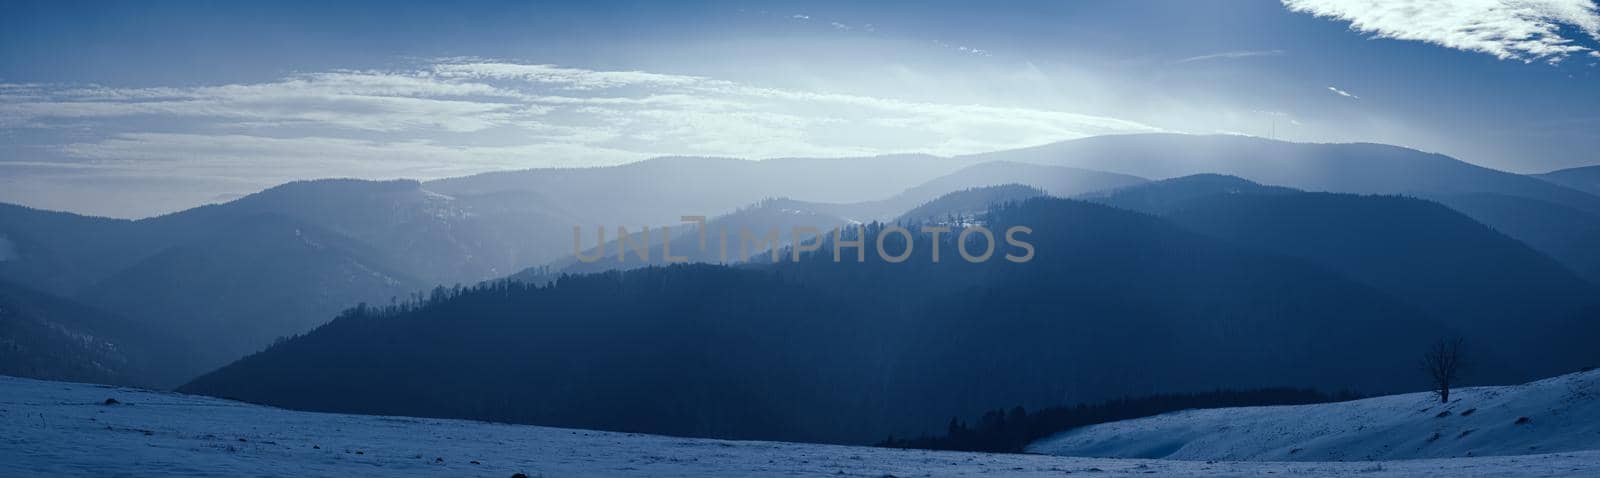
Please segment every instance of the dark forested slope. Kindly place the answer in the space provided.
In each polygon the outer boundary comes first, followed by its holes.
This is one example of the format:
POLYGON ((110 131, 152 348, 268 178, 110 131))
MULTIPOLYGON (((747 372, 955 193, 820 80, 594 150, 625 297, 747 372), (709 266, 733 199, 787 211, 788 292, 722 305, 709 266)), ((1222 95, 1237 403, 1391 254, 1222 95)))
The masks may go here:
POLYGON ((1457 333, 1435 318, 1380 291, 1300 261, 1262 254, 1185 230, 1153 217, 1073 200, 1036 199, 996 209, 984 221, 999 232, 1009 225, 1029 225, 1036 256, 1030 263, 1012 263, 999 256, 1019 252, 1001 241, 992 260, 974 265, 954 256, 954 234, 943 235, 941 262, 928 261, 931 243, 919 236, 912 259, 895 265, 878 260, 869 240, 866 263, 835 262, 828 248, 800 262, 738 267, 691 265, 565 277, 546 287, 507 282, 441 294, 411 308, 358 308, 309 334, 290 340, 195 380, 182 390, 301 409, 489 419, 562 426, 724 437, 863 442, 932 431, 949 419, 1012 403, 1032 407, 1160 393, 1281 385, 1380 392, 1416 389, 1415 356, 1434 338, 1457 333))

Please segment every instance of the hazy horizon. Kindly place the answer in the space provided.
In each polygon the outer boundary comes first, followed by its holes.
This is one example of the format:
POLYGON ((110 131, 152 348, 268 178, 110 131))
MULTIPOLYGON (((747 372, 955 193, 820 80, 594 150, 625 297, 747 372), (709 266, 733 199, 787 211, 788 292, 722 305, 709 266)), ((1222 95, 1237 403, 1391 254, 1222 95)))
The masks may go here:
POLYGON ((1600 18, 1591 2, 1552 0, 1505 8, 1361 9, 1336 0, 1291 0, 1282 2, 1169 2, 1129 11, 1113 3, 1018 2, 1005 9, 955 3, 779 2, 755 7, 728 2, 562 4, 497 2, 395 9, 361 3, 274 5, 175 3, 143 5, 8 2, 0 12, 0 201, 99 215, 141 217, 233 197, 292 180, 330 177, 431 179, 502 170, 619 164, 657 156, 845 157, 906 153, 948 155, 995 151, 1107 134, 1154 132, 1248 135, 1304 142, 1374 142, 1437 152, 1487 167, 1526 174, 1596 164, 1600 18))
MULTIPOLYGON (((1249 135, 1235 134, 1147 133, 1121 133, 1119 134, 1097 135, 1080 138, 973 153, 943 155, 919 152, 874 154, 870 155, 823 157, 782 156, 751 158, 719 156, 665 155, 643 157, 612 164, 569 166, 541 166, 481 171, 449 176, 427 177, 373 177, 329 176, 286 179, 282 182, 269 184, 256 189, 225 193, 192 204, 174 203, 171 210, 163 210, 134 215, 97 214, 92 211, 65 209, 53 209, 24 202, 10 202, 13 204, 41 210, 73 213, 85 216, 135 220, 157 217, 202 206, 226 203, 287 184, 298 182, 330 180, 391 181, 411 181, 420 183, 468 177, 484 174, 525 171, 600 168, 621 166, 655 160, 679 158, 710 159, 722 159, 755 162, 777 160, 849 160, 906 155, 919 155, 934 158, 947 159, 1027 149, 1098 137, 1161 134, 1188 136, 1231 136, 1284 143, 1338 145, 1361 144, 1384 144, 1358 141, 1341 142, 1290 141, 1249 135)), ((885 190, 881 199, 887 198, 901 191, 885 190)), ((1415 150, 1423 153, 1442 154, 1433 151, 1415 150)), ((1173 179, 1165 176, 1147 179, 1173 179)), ((1526 173, 1536 174, 1560 170, 1526 173)), ((1600 164, 1575 166, 1581 168, 1600 164)))

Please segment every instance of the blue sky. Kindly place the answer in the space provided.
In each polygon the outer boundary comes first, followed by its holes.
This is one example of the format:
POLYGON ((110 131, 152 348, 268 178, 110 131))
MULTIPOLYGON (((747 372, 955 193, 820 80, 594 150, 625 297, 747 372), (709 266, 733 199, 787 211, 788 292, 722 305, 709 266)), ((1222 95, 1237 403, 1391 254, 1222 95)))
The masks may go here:
POLYGON ((0 17, 0 202, 134 218, 235 196, 288 180, 332 176, 425 179, 504 169, 615 164, 667 153, 742 157, 845 156, 906 152, 957 154, 1025 146, 1092 135, 1153 131, 1242 134, 1321 142, 1373 141, 1408 146, 1514 172, 1533 172, 1600 163, 1599 17, 1592 0, 1430 2, 1410 1, 1293 0, 1249 2, 469 2, 446 5, 409 5, 402 2, 5 2, 0 17))

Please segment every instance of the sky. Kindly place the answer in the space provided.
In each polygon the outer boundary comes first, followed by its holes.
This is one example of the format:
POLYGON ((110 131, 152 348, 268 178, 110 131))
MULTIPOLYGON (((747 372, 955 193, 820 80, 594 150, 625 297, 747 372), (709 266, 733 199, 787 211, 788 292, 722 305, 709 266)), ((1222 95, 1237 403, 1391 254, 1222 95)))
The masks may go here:
POLYGON ((1526 174, 1600 163, 1600 14, 1593 0, 1356 0, 1065 2, 1051 1, 719 2, 462 2, 416 6, 405 2, 94 2, 9 0, 0 5, 0 202, 114 217, 143 217, 229 199, 290 180, 333 177, 430 179, 509 169, 614 165, 666 154, 747 158, 858 156, 913 152, 948 155, 1016 148, 1097 135, 1154 132, 1250 135, 1305 142, 1379 142, 1442 153, 1488 167, 1526 174))

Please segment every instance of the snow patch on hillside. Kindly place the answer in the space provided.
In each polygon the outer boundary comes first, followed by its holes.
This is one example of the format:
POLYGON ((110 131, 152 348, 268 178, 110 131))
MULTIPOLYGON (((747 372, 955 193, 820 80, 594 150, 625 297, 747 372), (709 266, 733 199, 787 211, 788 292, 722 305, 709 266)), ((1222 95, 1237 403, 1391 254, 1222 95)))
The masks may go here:
POLYGON ((1190 410, 1141 419, 1084 427, 1041 440, 1027 448, 1031 452, 1063 456, 1178 459, 1187 460, 1309 461, 1376 460, 1520 455, 1600 449, 1600 371, 1586 371, 1514 386, 1477 387, 1453 390, 1449 404, 1441 404, 1433 393, 1414 393, 1327 404, 1190 410))
POLYGON ((0 377, 0 477, 94 477, 243 476, 330 477, 367 476, 477 476, 506 478, 521 472, 533 477, 630 476, 675 477, 826 476, 874 477, 947 476, 1324 476, 1600 476, 1600 451, 1516 457, 1341 463, 1232 462, 1078 458, 1032 455, 940 452, 772 442, 694 439, 451 420, 297 412, 197 396, 114 387, 0 377))

